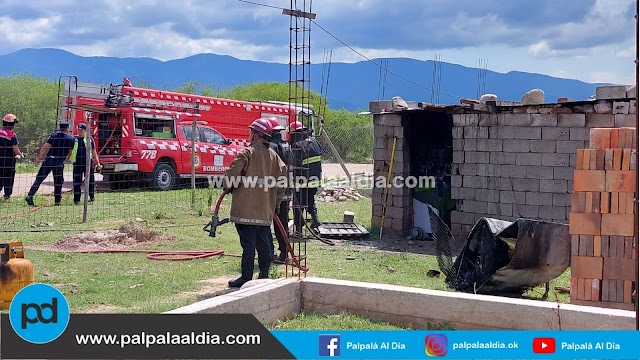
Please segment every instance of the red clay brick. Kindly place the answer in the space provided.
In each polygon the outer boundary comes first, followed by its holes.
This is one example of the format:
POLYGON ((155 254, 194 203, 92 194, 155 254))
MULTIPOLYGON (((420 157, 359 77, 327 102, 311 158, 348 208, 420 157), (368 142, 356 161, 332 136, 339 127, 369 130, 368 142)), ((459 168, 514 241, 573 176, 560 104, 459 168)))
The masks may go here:
POLYGON ((610 193, 606 192, 601 192, 600 198, 601 202, 600 207, 600 213, 609 213, 610 211, 610 193))
POLYGON ((627 148, 623 149, 622 159, 621 170, 626 171, 626 170, 630 170, 631 154, 631 150, 630 148, 627 148))
POLYGON ((594 248, 594 236, 592 235, 583 235, 585 236, 586 248, 586 256, 594 256, 593 250, 594 248))
POLYGON ((602 213, 601 210, 601 192, 593 192, 592 195, 593 199, 592 210, 593 213, 602 213))
POLYGON ((572 256, 576 256, 579 255, 579 247, 580 243, 579 239, 580 235, 571 235, 571 254, 572 256))
POLYGON ((603 259, 605 259, 601 257, 585 256, 571 256, 571 273, 573 277, 585 279, 587 278, 592 279, 603 279, 603 259))
POLYGON ((605 170, 613 170, 613 156, 614 152, 613 149, 605 149, 605 170))
POLYGON ((613 149, 613 159, 612 170, 621 170, 622 162, 622 149, 616 148, 617 149, 613 149))
MULTIPOLYGON (((611 280, 624 280, 635 281, 636 272, 635 261, 632 259, 615 258, 610 257, 606 258, 600 258, 603 259, 602 275, 602 279, 611 280)), ((573 265, 572 267, 572 275, 573 273, 573 265)), ((577 278, 579 276, 576 274, 577 278)), ((609 299, 610 301, 613 299, 609 299)))
POLYGON ((617 240, 616 247, 616 257, 619 258, 624 258, 625 246, 625 237, 623 236, 617 236, 616 239, 617 240))
POLYGON ((610 210, 609 212, 613 214, 618 214, 619 208, 619 193, 615 192, 616 193, 610 193, 611 199, 610 206, 610 210))
POLYGON ((586 209, 585 210, 586 202, 586 192, 578 192, 578 211, 576 212, 583 213, 584 213, 586 209))
POLYGON ((591 301, 592 299, 592 280, 594 279, 585 279, 584 284, 585 288, 584 290, 585 296, 585 300, 591 301))
POLYGON ((608 257, 612 257, 613 258, 617 257, 617 251, 618 241, 617 236, 609 236, 609 240, 608 257))
POLYGON ((633 249, 633 237, 623 237, 624 241, 624 248, 623 257, 628 259, 632 259, 633 249))
POLYGON ((578 287, 578 279, 574 277, 572 277, 571 280, 570 295, 570 299, 574 300, 577 299, 578 287))
MULTIPOLYGON (((616 192, 634 192, 636 183, 636 176, 635 171, 612 171, 606 171, 606 182, 605 186, 606 190, 601 191, 616 192)), ((588 191, 594 191, 593 189, 588 191)), ((575 187, 575 181, 574 184, 575 187)))
POLYGON ((602 244, 601 253, 602 257, 608 257, 609 255, 609 238, 612 236, 608 236, 604 235, 600 237, 602 238, 602 244))
POLYGON ((596 154, 596 170, 605 170, 605 149, 597 149, 596 154))
POLYGON ((584 287, 585 279, 581 278, 578 278, 577 300, 584 300, 585 298, 584 290, 585 286, 584 287))
POLYGON ((589 149, 590 155, 590 170, 597 170, 597 150, 595 149, 589 149))
POLYGON ((570 234, 601 235, 601 230, 602 214, 570 213, 570 219, 569 230, 570 234))
POLYGON ((590 131, 590 149, 600 149, 609 148, 611 143, 610 141, 611 133, 611 128, 592 128, 590 131))
POLYGON ((608 280, 602 280, 601 297, 602 301, 609 301, 609 291, 610 281, 608 280))
POLYGON ((587 256, 587 250, 588 242, 587 237, 590 235, 578 235, 579 237, 579 245, 578 256, 587 256))
POLYGON ((618 194, 618 205, 619 207, 618 214, 626 214, 627 202, 627 193, 622 192, 618 194))
POLYGON ((579 203, 579 193, 574 191, 573 191, 571 195, 571 211, 574 212, 581 212, 579 209, 578 205, 579 203))
POLYGON ((584 153, 584 149, 578 149, 576 155, 576 164, 575 169, 578 170, 582 170, 583 166, 584 153))
POLYGON ((611 129, 610 138, 610 148, 619 148, 619 128, 613 128, 611 129))
POLYGON ((600 230, 602 232, 599 234, 593 234, 596 235, 606 235, 629 236, 633 236, 634 222, 633 214, 602 214, 602 222, 600 230))
POLYGON ((625 213, 628 214, 634 214, 635 212, 635 193, 626 193, 627 200, 626 201, 627 206, 626 209, 625 213))
POLYGON ((602 236, 594 236, 593 243, 593 256, 596 257, 601 257, 602 255, 602 236))
POLYGON ((590 170, 591 159, 590 161, 591 152, 590 149, 583 149, 583 155, 582 170, 590 170))
POLYGON ((589 191, 585 193, 586 197, 585 206, 585 213, 593 213, 593 193, 589 191))
POLYGON ((600 284, 601 280, 599 279, 592 279, 591 284, 591 300, 594 301, 600 301, 601 299, 601 293, 600 295, 601 288, 600 284))
POLYGON ((609 301, 612 302, 617 302, 617 292, 616 281, 611 279, 609 279, 609 301))
POLYGON ((626 303, 632 303, 633 301, 632 297, 633 287, 633 282, 631 281, 624 281, 624 296, 623 301, 626 303))
POLYGON ((624 280, 616 280, 616 301, 619 302, 624 302, 624 280))
POLYGON ((603 170, 574 170, 574 191, 595 192, 601 192, 606 191, 606 174, 609 174, 603 170))

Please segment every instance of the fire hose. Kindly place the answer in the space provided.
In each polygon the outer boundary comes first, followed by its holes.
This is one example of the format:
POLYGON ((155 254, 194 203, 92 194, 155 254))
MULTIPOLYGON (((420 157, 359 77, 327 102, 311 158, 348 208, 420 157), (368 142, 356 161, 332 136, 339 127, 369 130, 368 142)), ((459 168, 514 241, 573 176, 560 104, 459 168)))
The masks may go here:
MULTIPOLYGON (((204 231, 209 232, 209 237, 215 237, 217 228, 220 224, 221 225, 228 223, 229 219, 227 218, 220 220, 218 215, 220 206, 223 199, 231 190, 224 190, 221 194, 216 203, 212 217, 212 219, 203 229, 204 231)), ((291 260, 294 266, 305 272, 306 272, 310 269, 306 266, 302 266, 295 257, 295 253, 293 248, 289 240, 288 233, 278 217, 275 213, 273 218, 283 236, 288 252, 291 256, 291 260)))

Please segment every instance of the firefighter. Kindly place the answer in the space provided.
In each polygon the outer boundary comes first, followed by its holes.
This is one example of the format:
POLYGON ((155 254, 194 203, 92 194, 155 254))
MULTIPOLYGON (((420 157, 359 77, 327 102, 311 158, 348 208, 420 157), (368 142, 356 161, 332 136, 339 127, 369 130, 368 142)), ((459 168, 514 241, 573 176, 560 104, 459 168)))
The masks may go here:
MULTIPOLYGON (((73 160, 73 180, 74 204, 78 205, 80 203, 81 191, 81 185, 86 177, 86 167, 87 163, 86 156, 86 149, 87 139, 85 138, 86 132, 86 124, 79 124, 77 127, 77 135, 75 138, 75 143, 72 157, 76 156, 73 160)), ((95 197, 95 188, 94 167, 101 168, 101 166, 97 152, 95 148, 95 142, 92 136, 88 136, 91 146, 91 153, 89 183, 89 201, 93 202, 95 197)))
MULTIPOLYGON (((290 148, 290 145, 284 140, 282 131, 285 129, 277 118, 273 117, 269 118, 272 126, 273 134, 270 140, 271 144, 270 146, 278 155, 288 168, 293 164, 293 155, 290 148)), ((287 185, 284 196, 284 197, 278 201, 275 211, 286 232, 289 220, 289 204, 292 192, 291 187, 287 185)), ((276 223, 274 218, 273 226, 279 248, 279 255, 275 258, 275 251, 273 241, 270 243, 272 248, 272 254, 274 261, 283 262, 287 259, 287 247, 284 239, 284 235, 276 223)))
POLYGON ((281 198, 284 194, 284 188, 271 187, 268 183, 268 179, 278 179, 286 174, 286 166, 274 150, 269 147, 269 143, 272 133, 271 123, 267 119, 261 118, 254 121, 250 126, 250 145, 241 151, 230 165, 229 169, 225 173, 224 189, 232 192, 232 203, 230 213, 230 221, 235 223, 243 250, 241 264, 241 276, 234 280, 229 281, 229 287, 240 287, 253 278, 254 264, 254 258, 257 249, 260 279, 267 278, 272 260, 271 253, 271 226, 275 211, 277 199, 281 198), (249 182, 237 181, 249 178, 252 183, 257 178, 256 186, 251 186, 249 182))
POLYGON ((312 216, 311 229, 317 229, 321 224, 319 219, 315 202, 315 198, 322 176, 322 172, 321 157, 322 151, 319 144, 316 139, 312 136, 311 131, 300 122, 297 121, 290 125, 289 131, 291 135, 290 142, 294 158, 294 169, 295 193, 293 198, 295 207, 294 208, 294 223, 295 231, 294 236, 298 237, 301 236, 303 225, 303 219, 301 210, 296 206, 306 206, 308 213, 312 216))
POLYGON ((55 206, 59 206, 62 198, 62 188, 64 181, 64 163, 70 160, 75 142, 74 138, 68 134, 69 128, 69 123, 64 121, 59 124, 59 129, 51 134, 41 148, 35 160, 36 163, 42 162, 41 166, 37 174, 34 182, 29 191, 25 200, 30 206, 35 206, 33 197, 48 174, 53 172, 55 206))
POLYGON ((8 200, 12 194, 16 171, 16 159, 24 158, 24 156, 19 147, 19 142, 17 134, 13 130, 14 126, 18 123, 18 118, 13 114, 6 114, 3 118, 0 130, 0 190, 4 189, 4 200, 8 200))

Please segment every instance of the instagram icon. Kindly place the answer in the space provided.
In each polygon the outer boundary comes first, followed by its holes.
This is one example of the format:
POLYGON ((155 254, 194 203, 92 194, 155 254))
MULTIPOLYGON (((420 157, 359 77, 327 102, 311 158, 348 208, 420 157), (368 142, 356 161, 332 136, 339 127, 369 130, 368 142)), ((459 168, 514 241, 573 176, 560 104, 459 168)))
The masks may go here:
POLYGON ((427 356, 432 357, 442 357, 446 355, 448 351, 448 340, 446 336, 441 334, 431 334, 426 336, 425 341, 425 352, 427 356))

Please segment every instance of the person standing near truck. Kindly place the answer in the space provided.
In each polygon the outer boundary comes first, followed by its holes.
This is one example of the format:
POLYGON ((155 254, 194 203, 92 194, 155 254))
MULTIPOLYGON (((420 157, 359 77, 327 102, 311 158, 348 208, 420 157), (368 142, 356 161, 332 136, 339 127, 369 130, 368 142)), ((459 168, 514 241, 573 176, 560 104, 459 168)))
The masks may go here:
POLYGON ((35 206, 33 197, 42 183, 50 173, 53 173, 55 206, 59 206, 62 198, 62 188, 64 181, 64 163, 70 159, 75 142, 74 138, 68 134, 69 128, 69 123, 64 121, 59 124, 59 129, 51 134, 45 143, 41 148, 35 160, 36 163, 42 162, 36 178, 25 199, 28 205, 35 206))
POLYGON ((243 250, 241 264, 241 276, 234 280, 229 281, 229 287, 240 287, 253 278, 255 251, 258 253, 259 279, 267 279, 272 260, 270 242, 272 243, 271 225, 273 221, 277 200, 283 196, 284 188, 269 187, 268 179, 278 179, 286 174, 286 166, 279 157, 276 152, 269 147, 269 143, 272 133, 271 123, 267 119, 261 118, 256 120, 249 126, 251 143, 238 154, 225 173, 224 184, 224 191, 231 191, 232 201, 229 220, 235 224, 243 250))
POLYGON ((95 187, 94 166, 100 168, 101 166, 97 152, 95 148, 95 143, 92 136, 86 136, 86 124, 79 124, 77 127, 77 136, 75 136, 75 143, 73 152, 75 156, 74 159, 72 154, 73 170, 73 180, 74 204, 78 205, 80 203, 81 191, 81 186, 87 176, 86 173, 87 157, 86 153, 87 143, 90 143, 91 154, 90 163, 90 175, 88 176, 89 182, 88 186, 89 192, 89 201, 93 202, 95 198, 95 187))
MULTIPOLYGON (((282 132, 285 128, 276 117, 268 118, 272 125, 273 133, 270 140, 270 146, 278 155, 288 168, 293 164, 293 155, 290 146, 282 137, 282 132)), ((287 231, 289 219, 289 203, 291 200, 292 190, 291 186, 287 186, 283 198, 278 201, 275 211, 277 216, 286 232, 287 231)), ((279 250, 279 255, 275 258, 275 251, 273 241, 271 241, 272 255, 277 262, 284 262, 287 257, 287 246, 284 239, 284 235, 278 226, 274 219, 273 224, 275 235, 278 242, 279 250)), ((287 182, 289 178, 287 175, 287 182)))
POLYGON ((4 194, 3 199, 8 200, 12 194, 16 171, 16 159, 25 157, 24 156, 19 147, 19 142, 17 134, 13 130, 14 126, 18 123, 18 119, 16 115, 12 114, 6 114, 3 118, 0 130, 0 190, 4 189, 4 194))

